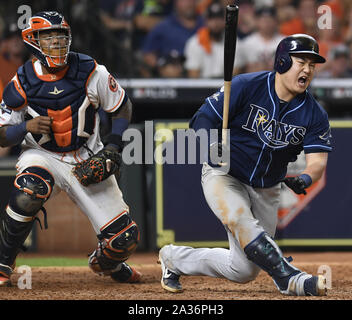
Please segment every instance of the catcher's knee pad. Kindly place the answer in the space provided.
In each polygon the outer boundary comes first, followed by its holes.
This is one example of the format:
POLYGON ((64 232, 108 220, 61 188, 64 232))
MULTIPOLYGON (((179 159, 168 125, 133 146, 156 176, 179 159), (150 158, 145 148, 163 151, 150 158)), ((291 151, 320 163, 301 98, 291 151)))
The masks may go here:
MULTIPOLYGON (((0 217, 0 263, 10 266, 13 264, 20 249, 31 230, 33 225, 36 213, 41 209, 44 202, 49 198, 54 182, 53 177, 45 169, 38 167, 29 167, 16 176, 14 183, 15 188, 11 195, 10 200, 5 212, 1 212, 0 217)), ((43 220, 46 224, 46 219, 43 220)))
POLYGON ((51 194, 54 183, 54 179, 50 173, 43 168, 32 166, 34 167, 29 167, 16 176, 14 183, 15 188, 11 195, 7 211, 11 216, 11 213, 29 217, 33 217, 42 207, 45 201, 47 201, 51 194))
POLYGON ((99 243, 98 247, 89 258, 89 265, 94 272, 108 274, 112 272, 120 263, 128 259, 131 254, 136 250, 140 237, 139 229, 136 223, 132 219, 128 212, 124 211, 119 215, 100 229, 101 233, 98 235, 99 243))

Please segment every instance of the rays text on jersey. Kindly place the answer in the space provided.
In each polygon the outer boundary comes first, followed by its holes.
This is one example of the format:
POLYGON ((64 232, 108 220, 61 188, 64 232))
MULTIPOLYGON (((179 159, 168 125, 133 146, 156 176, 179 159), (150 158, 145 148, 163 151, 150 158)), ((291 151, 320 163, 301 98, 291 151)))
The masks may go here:
POLYGON ((306 128, 299 126, 288 124, 281 122, 274 118, 270 119, 271 117, 267 109, 261 107, 254 104, 250 104, 250 111, 245 125, 242 125, 242 128, 246 130, 257 134, 260 139, 267 145, 273 148, 281 148, 286 146, 289 144, 298 145, 303 141, 306 130, 306 128))

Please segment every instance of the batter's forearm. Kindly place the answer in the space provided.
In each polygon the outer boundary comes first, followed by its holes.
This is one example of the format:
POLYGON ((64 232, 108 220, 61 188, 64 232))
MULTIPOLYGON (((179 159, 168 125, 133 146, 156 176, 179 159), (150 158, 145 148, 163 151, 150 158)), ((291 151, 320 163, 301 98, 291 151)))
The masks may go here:
POLYGON ((313 183, 317 181, 321 178, 326 168, 327 164, 328 154, 326 153, 317 153, 315 154, 311 154, 307 155, 307 165, 305 169, 302 174, 306 174, 310 176, 312 180, 312 184, 313 183))
POLYGON ((312 183, 314 183, 319 180, 322 176, 326 167, 325 165, 318 163, 315 164, 310 166, 305 169, 302 174, 306 174, 310 176, 312 180, 312 183))

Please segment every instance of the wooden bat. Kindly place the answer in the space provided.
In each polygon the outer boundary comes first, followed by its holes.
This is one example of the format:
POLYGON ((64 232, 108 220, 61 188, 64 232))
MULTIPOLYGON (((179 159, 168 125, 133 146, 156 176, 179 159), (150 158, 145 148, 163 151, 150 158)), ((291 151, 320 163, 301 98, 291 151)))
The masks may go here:
POLYGON ((237 5, 227 5, 226 9, 225 22, 225 28, 224 51, 224 94, 223 111, 222 142, 225 147, 228 143, 227 138, 228 119, 231 88, 231 82, 233 74, 233 70, 234 64, 236 47, 238 18, 239 8, 237 5))

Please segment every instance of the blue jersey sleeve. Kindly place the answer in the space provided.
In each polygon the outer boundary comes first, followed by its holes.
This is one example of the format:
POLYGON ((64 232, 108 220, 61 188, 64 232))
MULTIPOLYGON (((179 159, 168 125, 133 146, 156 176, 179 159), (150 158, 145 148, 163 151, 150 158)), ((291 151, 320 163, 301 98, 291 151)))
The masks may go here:
MULTIPOLYGON (((224 88, 223 86, 222 88, 211 96, 206 99, 204 103, 199 110, 198 113, 201 113, 207 118, 214 124, 214 128, 220 127, 223 119, 224 88)), ((243 100, 245 88, 244 83, 241 76, 237 76, 232 79, 230 99, 229 112, 229 120, 235 116, 238 111, 242 108, 243 104, 243 100)))
POLYGON ((330 125, 328 119, 328 117, 325 111, 321 110, 323 108, 319 107, 319 111, 315 113, 312 123, 307 129, 304 140, 303 144, 304 152, 306 153, 329 152, 333 151, 332 150, 331 137, 332 139, 330 125))

